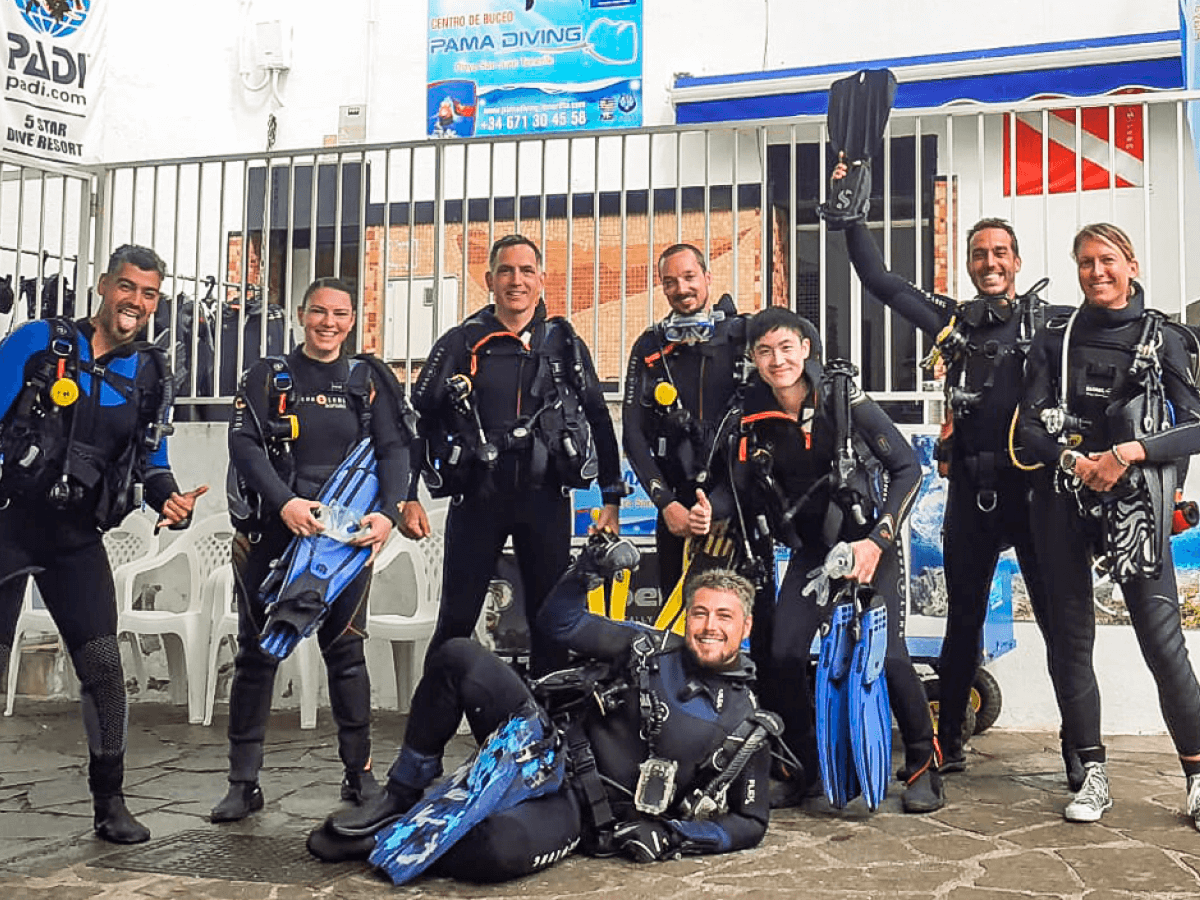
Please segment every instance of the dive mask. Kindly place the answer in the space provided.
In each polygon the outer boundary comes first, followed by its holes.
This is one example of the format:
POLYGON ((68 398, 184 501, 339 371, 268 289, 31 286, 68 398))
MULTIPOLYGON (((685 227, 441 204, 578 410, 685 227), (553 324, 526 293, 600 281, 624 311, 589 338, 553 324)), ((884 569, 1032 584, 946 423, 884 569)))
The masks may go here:
POLYGON ((719 310, 711 313, 704 311, 688 315, 673 313, 663 320, 661 327, 664 339, 671 343, 697 343, 709 341, 715 333, 716 324, 724 318, 724 313, 719 310))

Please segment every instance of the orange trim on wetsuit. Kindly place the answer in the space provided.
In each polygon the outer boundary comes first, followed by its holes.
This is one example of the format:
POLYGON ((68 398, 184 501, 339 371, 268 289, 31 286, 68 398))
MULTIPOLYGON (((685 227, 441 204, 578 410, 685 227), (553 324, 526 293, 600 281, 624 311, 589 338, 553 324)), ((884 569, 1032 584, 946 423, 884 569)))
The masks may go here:
POLYGON ((644 362, 647 367, 654 366, 659 360, 675 350, 679 344, 676 343, 669 343, 660 351, 656 352, 644 357, 644 362))
POLYGON ((530 346, 518 335, 510 331, 496 331, 485 336, 471 347, 470 375, 474 377, 477 370, 477 362, 478 352, 483 345, 496 338, 511 338, 519 342, 525 350, 529 350, 530 346))
MULTIPOLYGON (((752 424, 759 421, 781 419, 788 421, 800 427, 804 436, 806 450, 811 450, 811 431, 803 429, 802 424, 786 412, 775 410, 768 410, 744 416, 741 420, 742 425, 752 424)), ((739 449, 739 461, 745 461, 745 438, 743 438, 742 445, 739 449)))

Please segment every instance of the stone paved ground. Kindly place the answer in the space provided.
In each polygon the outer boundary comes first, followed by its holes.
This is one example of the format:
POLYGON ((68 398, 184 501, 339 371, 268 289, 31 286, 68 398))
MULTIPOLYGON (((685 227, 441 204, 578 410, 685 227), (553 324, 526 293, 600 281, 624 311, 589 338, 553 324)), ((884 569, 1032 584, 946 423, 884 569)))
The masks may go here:
MULTIPOLYGON (((1109 742, 1115 806, 1098 825, 1071 825, 1060 818, 1067 795, 1055 739, 1043 734, 993 731, 974 739, 969 772, 948 779, 950 803, 941 812, 925 817, 903 816, 895 795, 873 816, 857 805, 837 814, 821 800, 774 816, 765 842, 750 852, 648 865, 573 857, 544 873, 504 886, 476 886, 429 878, 395 889, 364 866, 321 872, 312 884, 284 885, 135 872, 88 864, 118 849, 93 838, 84 775, 85 744, 75 703, 21 700, 14 718, 0 719, 0 898, 72 900, 98 898, 210 898, 214 900, 397 897, 498 898, 654 898, 848 898, 852 900, 1070 898, 1093 900, 1191 900, 1200 895, 1200 836, 1182 812, 1183 782, 1168 741, 1162 737, 1118 737, 1109 742)), ((336 805, 339 771, 327 709, 316 732, 300 732, 294 712, 273 718, 263 783, 267 809, 243 823, 220 827, 207 824, 206 813, 225 788, 223 718, 213 728, 187 726, 182 708, 145 703, 131 707, 129 803, 159 839, 188 830, 268 836, 298 845, 307 830, 336 805)), ((402 730, 403 717, 382 712, 375 727, 381 770, 402 730)), ((456 740, 454 755, 467 753, 466 739, 456 740)))

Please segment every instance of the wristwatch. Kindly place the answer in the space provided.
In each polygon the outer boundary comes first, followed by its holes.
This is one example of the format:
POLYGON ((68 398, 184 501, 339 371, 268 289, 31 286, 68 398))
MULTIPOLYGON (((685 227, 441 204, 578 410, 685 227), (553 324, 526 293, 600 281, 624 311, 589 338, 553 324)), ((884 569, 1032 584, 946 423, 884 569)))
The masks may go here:
POLYGON ((1059 468, 1064 472, 1070 474, 1074 472, 1079 455, 1075 450, 1065 449, 1059 457, 1059 468))

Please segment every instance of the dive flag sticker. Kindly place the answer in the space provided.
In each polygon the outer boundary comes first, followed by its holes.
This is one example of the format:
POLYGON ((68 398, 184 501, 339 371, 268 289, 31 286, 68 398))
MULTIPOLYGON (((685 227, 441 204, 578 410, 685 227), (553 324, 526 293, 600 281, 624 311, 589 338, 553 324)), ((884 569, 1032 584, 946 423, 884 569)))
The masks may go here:
POLYGON ((1145 179, 1145 143, 1143 107, 1139 104, 1073 109, 1059 109, 1016 113, 1015 134, 1009 113, 1004 116, 1003 191, 1005 196, 1012 195, 1014 143, 1016 160, 1015 184, 1018 196, 1065 193, 1116 188, 1142 187, 1145 179), (1077 189, 1077 173, 1081 184, 1077 189))

